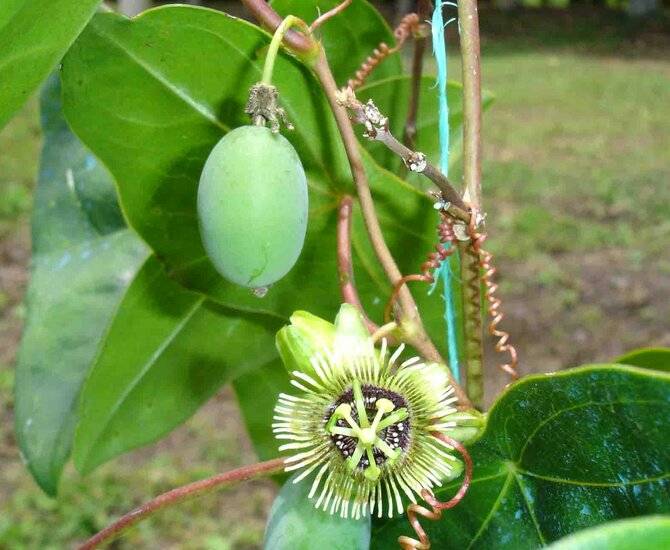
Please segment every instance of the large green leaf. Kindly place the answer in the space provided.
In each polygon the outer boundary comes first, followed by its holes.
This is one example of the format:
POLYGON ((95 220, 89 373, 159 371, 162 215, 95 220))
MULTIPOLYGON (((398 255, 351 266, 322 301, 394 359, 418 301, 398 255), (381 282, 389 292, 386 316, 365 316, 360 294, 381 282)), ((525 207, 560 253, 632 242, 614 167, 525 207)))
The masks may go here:
MULTIPOLYGON (((108 165, 118 180, 122 204, 131 224, 167 265, 169 274, 188 287, 204 293, 225 306, 286 317, 299 307, 330 318, 339 305, 334 231, 337 201, 344 191, 353 191, 349 168, 326 100, 312 73, 293 58, 280 55, 274 72, 282 103, 297 129, 287 134, 303 161, 309 179, 311 212, 305 247, 297 266, 260 301, 243 288, 226 283, 213 269, 200 242, 195 205, 198 179, 209 151, 227 130, 248 122, 242 110, 250 86, 260 77, 263 60, 257 58, 271 37, 253 25, 211 10, 182 7, 167 7, 150 11, 131 21, 114 14, 97 15, 70 51, 64 62, 66 115, 77 133, 108 165), (111 81, 123 81, 123 88, 109 87, 111 81)), ((389 243, 405 273, 416 271, 435 240, 435 219, 427 198, 365 157, 365 164, 376 199, 377 209, 389 243)), ((354 227, 354 263, 359 290, 372 315, 379 319, 390 290, 368 244, 358 207, 354 227)), ((441 304, 439 298, 423 300, 428 325, 441 327, 441 304)))
POLYGON ((333 550, 368 550, 370 538, 370 516, 355 520, 350 518, 345 519, 336 514, 332 514, 315 508, 313 501, 307 498, 311 485, 311 477, 295 484, 291 481, 300 474, 296 474, 286 482, 274 501, 266 529, 264 543, 264 550, 313 550, 319 548, 333 550))
MULTIPOLYGON (((470 449, 474 464, 474 474, 471 486, 463 501, 455 508, 445 512, 439 522, 421 521, 436 548, 535 549, 581 529, 621 518, 670 512, 670 375, 621 366, 593 366, 551 375, 528 377, 510 387, 491 409, 485 433, 470 449)), ((389 548, 399 535, 412 533, 405 517, 375 526, 372 548, 389 548)), ((438 498, 447 499, 457 490, 460 480, 449 484, 437 492, 438 498)))
POLYGON ((148 252, 145 246, 125 225, 116 201, 113 184, 107 172, 71 133, 60 113, 60 89, 57 77, 53 77, 43 91, 41 102, 45 138, 32 220, 33 255, 30 284, 27 295, 28 314, 17 366, 16 391, 16 430, 21 450, 31 472, 42 488, 52 495, 56 492, 59 477, 70 452, 73 433, 77 418, 77 396, 100 341, 117 304, 148 252))
MULTIPOLYGON (((161 264, 152 256, 146 262, 129 288, 120 305, 82 392, 80 419, 75 439, 74 460, 79 471, 86 473, 113 456, 155 440, 169 432, 192 414, 224 384, 238 376, 276 360, 277 353, 274 347, 274 334, 279 327, 277 320, 269 317, 230 311, 207 300, 201 295, 185 290, 165 275, 161 264)), ((264 421, 269 425, 272 419, 270 414, 264 421)))
MULTIPOLYGON (((322 42, 338 86, 344 86, 349 80, 354 78, 361 65, 383 41, 391 47, 395 42, 392 31, 388 26, 381 14, 365 0, 355 0, 341 13, 324 23, 317 32, 322 42)), ((299 17, 309 24, 320 15, 341 4, 341 0, 272 0, 271 5, 281 16, 294 15, 299 17)), ((401 55, 397 53, 386 58, 377 66, 368 78, 368 83, 401 74, 403 69, 401 55)))
MULTIPOLYGON (((300 154, 309 179, 311 211, 306 244, 298 264, 288 276, 274 286, 262 301, 246 290, 227 283, 214 271, 200 242, 195 205, 198 179, 209 151, 227 130, 248 122, 242 110, 250 86, 260 77, 263 59, 256 56, 268 44, 269 36, 258 28, 215 11, 183 7, 168 7, 150 11, 132 21, 115 14, 98 14, 65 58, 63 73, 67 115, 76 132, 98 153, 117 178, 123 208, 131 224, 154 250, 171 278, 229 308, 287 318, 295 309, 304 308, 329 319, 340 305, 335 248, 336 206, 342 193, 353 191, 348 165, 327 103, 311 72, 291 57, 280 55, 274 77, 284 106, 298 129, 287 135, 300 154), (124 81, 123 89, 109 87, 109 81, 124 81)), ((433 243, 435 221, 427 198, 391 174, 379 168, 366 153, 364 160, 385 234, 404 272, 415 272, 433 243)), ((353 244, 357 286, 368 311, 379 320, 390 290, 368 241, 358 205, 355 209, 353 244)), ((434 327, 439 342, 443 328, 441 300, 418 292, 427 326, 434 327)), ((250 429, 262 454, 270 452, 269 437, 250 429)), ((268 387, 268 411, 277 394, 268 387)), ((239 394, 244 383, 235 385, 239 394)))
POLYGON ((280 444, 273 433, 271 427, 274 410, 280 392, 292 393, 293 388, 288 373, 281 361, 277 360, 236 378, 233 384, 237 399, 246 427, 258 456, 260 460, 268 460, 280 456, 278 449, 280 444))
POLYGON ((54 67, 94 13, 101 0, 1 0, 0 5, 0 129, 27 100, 31 94, 54 67))
POLYGON ((641 348, 643 349, 634 350, 616 359, 616 363, 664 371, 670 372, 670 348, 641 348))
POLYGON ((670 546, 670 516, 651 516, 639 518, 621 520, 590 528, 560 540, 548 547, 553 550, 667 550, 670 546))

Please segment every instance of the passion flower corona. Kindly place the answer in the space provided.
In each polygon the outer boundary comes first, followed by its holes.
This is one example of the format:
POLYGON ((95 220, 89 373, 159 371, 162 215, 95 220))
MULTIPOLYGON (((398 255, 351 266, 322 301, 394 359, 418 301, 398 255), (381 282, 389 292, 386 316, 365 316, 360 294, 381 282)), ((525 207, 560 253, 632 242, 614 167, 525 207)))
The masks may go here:
POLYGON ((381 517, 385 508, 389 517, 403 512, 402 493, 414 503, 423 490, 438 486, 451 477, 454 464, 453 448, 431 434, 450 432, 456 427, 453 388, 449 385, 446 366, 435 363, 424 363, 417 357, 400 362, 403 345, 391 354, 384 339, 379 350, 374 347, 359 313, 353 306, 343 305, 334 326, 307 313, 296 313, 292 318, 292 325, 281 330, 277 340, 280 353, 292 376, 291 384, 301 391, 300 395, 281 394, 275 409, 273 430, 279 440, 287 441, 279 449, 296 453, 286 459, 286 471, 300 471, 294 483, 310 477, 311 487, 309 495, 316 507, 346 517, 377 513, 381 517))

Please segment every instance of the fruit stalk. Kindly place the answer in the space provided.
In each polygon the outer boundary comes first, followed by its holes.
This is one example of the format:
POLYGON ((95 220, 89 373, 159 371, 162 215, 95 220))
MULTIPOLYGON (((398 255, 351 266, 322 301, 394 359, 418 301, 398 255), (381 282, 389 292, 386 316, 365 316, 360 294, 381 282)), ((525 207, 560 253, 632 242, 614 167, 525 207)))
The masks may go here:
POLYGON ((296 25, 306 30, 306 24, 296 17, 291 15, 289 15, 282 21, 275 31, 270 45, 264 66, 261 83, 268 85, 272 85, 272 78, 274 66, 278 51, 287 31, 291 26, 296 25))

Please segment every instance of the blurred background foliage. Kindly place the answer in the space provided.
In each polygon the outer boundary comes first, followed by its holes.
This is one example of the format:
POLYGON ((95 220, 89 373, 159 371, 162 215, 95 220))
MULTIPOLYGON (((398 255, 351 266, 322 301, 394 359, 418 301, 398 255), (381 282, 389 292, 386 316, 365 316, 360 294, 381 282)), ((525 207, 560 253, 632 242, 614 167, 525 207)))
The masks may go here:
MULTIPOLYGON (((506 324, 519 346, 523 372, 547 372, 586 362, 607 361, 636 346, 670 346, 668 279, 670 275, 670 109, 670 20, 667 14, 670 0, 590 1, 503 0, 481 3, 484 84, 498 99, 485 118, 484 192, 492 249, 496 253, 508 318, 506 324)), ((32 99, 0 135, 0 549, 66 549, 104 526, 110 519, 166 489, 255 459, 240 425, 232 394, 227 388, 167 439, 108 464, 81 481, 69 469, 58 502, 41 494, 22 464, 13 433, 13 367, 24 314, 22 298, 27 283, 30 248, 28 223, 41 139, 36 99, 32 99)), ((211 496, 155 517, 116 543, 115 548, 260 548, 264 523, 275 489, 269 480, 211 496)), ((391 22, 414 7, 410 1, 379 2, 378 6, 391 22)), ((246 14, 238 2, 199 2, 240 15, 246 14)), ((451 75, 459 75, 455 35, 450 33, 451 75)), ((488 362, 489 386, 500 385, 494 357, 488 362)), ((143 6, 129 3, 123 7, 130 11, 143 6)))

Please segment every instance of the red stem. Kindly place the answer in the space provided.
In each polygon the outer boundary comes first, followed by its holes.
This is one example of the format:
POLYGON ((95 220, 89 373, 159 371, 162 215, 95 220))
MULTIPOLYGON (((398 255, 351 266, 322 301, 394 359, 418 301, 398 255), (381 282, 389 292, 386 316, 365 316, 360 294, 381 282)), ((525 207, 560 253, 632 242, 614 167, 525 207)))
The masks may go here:
POLYGON ((440 510, 449 509, 457 505, 462 500, 469 488, 472 479, 473 469, 472 460, 466 448, 459 442, 440 432, 432 432, 433 436, 454 447, 462 455, 465 465, 465 474, 459 491, 448 501, 444 502, 438 501, 432 493, 428 491, 424 491, 422 495, 426 501, 432 506, 440 510))
MULTIPOLYGON (((416 146, 416 138, 417 130, 416 125, 420 99, 421 83, 421 79, 423 71, 423 60, 426 47, 427 37, 422 36, 414 38, 414 46, 411 77, 411 91, 409 107, 404 129, 403 144, 410 149, 415 150, 416 146)), ((428 16, 430 9, 430 0, 419 0, 417 12, 420 22, 423 22, 428 16)))
POLYGON ((341 12, 345 9, 351 4, 352 0, 344 0, 343 2, 334 8, 318 17, 308 28, 309 32, 313 32, 317 28, 328 20, 341 12))
POLYGON ((91 550, 100 549, 135 524, 162 509, 215 490, 234 485, 238 483, 272 475, 281 472, 284 467, 284 458, 278 458, 272 460, 240 468, 227 472, 174 489, 159 496, 126 514, 79 546, 78 550, 91 550))
POLYGON ((419 504, 410 504, 407 509, 408 519, 418 538, 418 539, 407 536, 400 536, 397 541, 403 550, 427 550, 431 548, 430 541, 419 520, 419 516, 434 521, 441 520, 442 510, 453 508, 463 499, 471 483, 473 467, 471 458, 467 450, 461 443, 439 432, 432 432, 433 436, 452 446, 462 454, 465 464, 465 474, 460 488, 453 498, 445 502, 438 501, 430 490, 424 489, 421 494, 424 500, 431 506, 431 510, 419 504))
POLYGON ((337 233, 337 246, 338 276, 342 297, 345 302, 353 305, 359 310, 362 315, 370 333, 374 334, 379 328, 366 314, 358 296, 354 282, 351 249, 351 225, 353 210, 353 198, 346 194, 341 200, 338 212, 337 233))
MULTIPOLYGON (((256 18, 260 21, 273 33, 281 23, 283 18, 273 10, 265 0, 242 0, 243 2, 256 18)), ((294 50, 305 53, 313 51, 316 46, 315 42, 306 36, 298 32, 289 29, 285 34, 284 38, 284 42, 294 50)))

